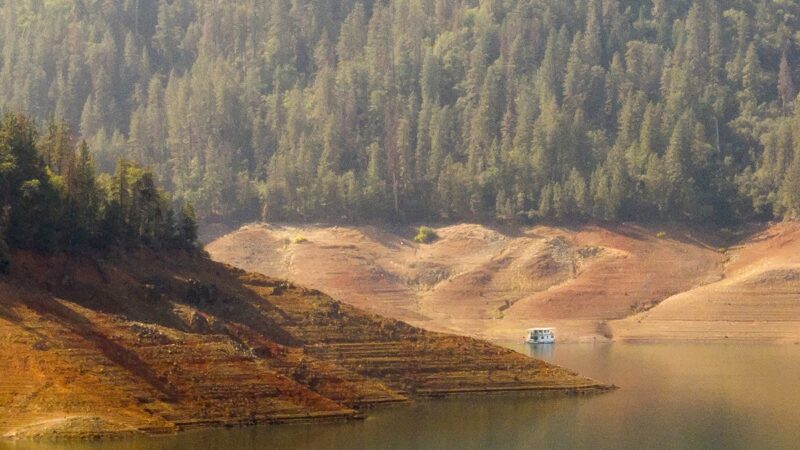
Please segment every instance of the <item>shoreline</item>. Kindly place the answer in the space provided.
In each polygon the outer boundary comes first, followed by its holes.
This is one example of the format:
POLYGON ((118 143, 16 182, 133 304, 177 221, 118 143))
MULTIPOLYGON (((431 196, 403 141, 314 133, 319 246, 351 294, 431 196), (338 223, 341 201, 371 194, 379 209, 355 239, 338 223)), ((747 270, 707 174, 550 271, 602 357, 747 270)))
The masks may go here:
POLYGON ((409 405, 422 401, 436 401, 464 397, 509 396, 519 397, 526 396, 537 398, 562 396, 566 397, 599 395, 621 389, 617 386, 599 383, 582 386, 511 386, 503 388, 466 389, 456 388, 443 390, 419 391, 411 399, 399 400, 369 401, 355 406, 350 410, 301 414, 290 414, 261 419, 203 420, 203 419, 175 422, 172 427, 149 427, 136 429, 105 421, 99 416, 75 416, 48 420, 23 426, 18 429, 9 431, 0 436, 0 442, 22 442, 26 441, 39 442, 53 441, 62 442, 101 441, 114 441, 129 438, 155 438, 171 436, 193 431, 229 428, 239 428, 286 425, 343 423, 369 419, 369 414, 364 410, 375 410, 398 406, 409 405), (102 422, 107 425, 115 425, 120 429, 91 430, 75 430, 67 431, 59 429, 48 430, 49 426, 56 424, 74 425, 75 420, 91 423, 102 422))

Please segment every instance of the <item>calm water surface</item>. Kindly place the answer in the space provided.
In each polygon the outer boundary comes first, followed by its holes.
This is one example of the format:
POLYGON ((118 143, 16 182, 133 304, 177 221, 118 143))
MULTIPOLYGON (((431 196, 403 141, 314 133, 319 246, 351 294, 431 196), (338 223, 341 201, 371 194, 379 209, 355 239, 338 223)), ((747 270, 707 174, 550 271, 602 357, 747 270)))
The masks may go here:
POLYGON ((513 348, 621 387, 617 392, 594 396, 558 398, 541 398, 509 395, 426 401, 374 410, 366 421, 352 423, 273 426, 189 432, 176 436, 96 443, 58 444, 0 444, 0 448, 137 450, 145 449, 460 449, 601 448, 605 449, 690 448, 751 449, 800 448, 800 346, 660 344, 645 345, 611 344, 595 345, 563 344, 545 348, 518 346, 513 348))

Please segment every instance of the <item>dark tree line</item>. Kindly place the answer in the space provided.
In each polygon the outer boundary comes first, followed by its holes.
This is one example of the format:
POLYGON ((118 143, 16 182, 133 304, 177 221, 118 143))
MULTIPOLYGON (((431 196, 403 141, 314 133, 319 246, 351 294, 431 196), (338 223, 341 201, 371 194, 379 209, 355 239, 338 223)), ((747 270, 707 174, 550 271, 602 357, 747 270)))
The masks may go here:
MULTIPOLYGON (((0 2, 0 94, 11 105, 42 119, 52 110, 88 141, 101 171, 110 172, 120 157, 153 167, 153 176, 178 198, 195 204, 201 217, 270 220, 485 218, 536 220, 635 219, 734 222, 800 215, 800 113, 795 106, 796 65, 799 61, 800 2, 792 0, 246 0, 232 2, 213 0, 16 0, 0 2)), ((135 223, 127 233, 155 233, 158 223, 135 223)))
POLYGON ((51 121, 41 132, 26 115, 7 113, 0 120, 0 274, 8 269, 10 248, 29 249, 48 252, 142 246, 158 248, 193 248, 197 237, 196 220, 191 206, 185 205, 175 215, 168 196, 157 187, 153 173, 125 161, 119 163, 114 174, 96 175, 89 149, 85 143, 77 146, 66 125, 51 121))

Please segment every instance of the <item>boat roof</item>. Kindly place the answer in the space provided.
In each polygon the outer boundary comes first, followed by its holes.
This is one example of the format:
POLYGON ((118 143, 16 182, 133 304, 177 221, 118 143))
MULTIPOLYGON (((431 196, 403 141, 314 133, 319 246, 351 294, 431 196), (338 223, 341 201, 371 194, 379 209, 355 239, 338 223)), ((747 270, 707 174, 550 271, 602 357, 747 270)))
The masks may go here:
POLYGON ((551 331, 555 329, 552 327, 539 327, 537 328, 531 328, 527 330, 529 331, 551 331))

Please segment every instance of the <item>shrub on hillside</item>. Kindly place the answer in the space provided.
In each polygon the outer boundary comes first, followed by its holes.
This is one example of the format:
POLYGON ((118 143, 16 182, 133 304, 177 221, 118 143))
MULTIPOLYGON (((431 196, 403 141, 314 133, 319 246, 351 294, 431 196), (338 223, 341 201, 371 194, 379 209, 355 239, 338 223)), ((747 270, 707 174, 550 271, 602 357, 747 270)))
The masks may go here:
POLYGON ((294 244, 300 244, 308 242, 308 239, 301 235, 300 235, 293 237, 292 242, 294 244))
POLYGON ((425 244, 430 243, 439 238, 435 230, 429 227, 425 226, 420 226, 417 234, 414 238, 414 242, 425 244))

